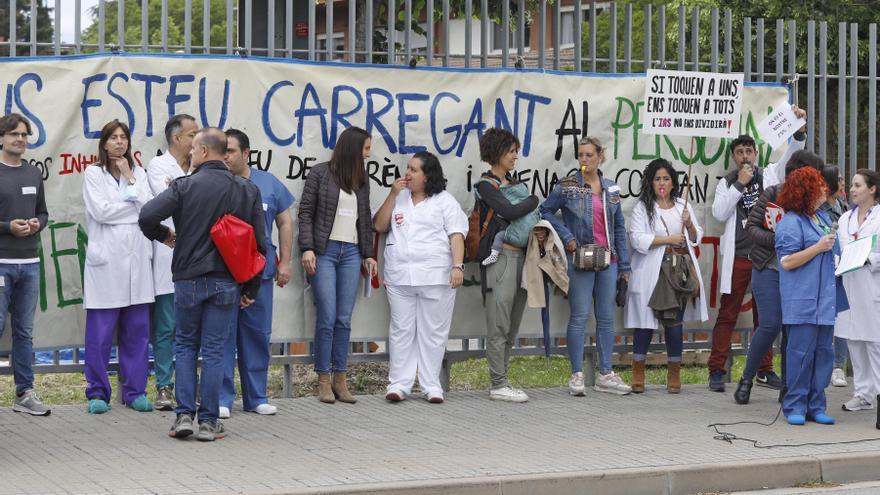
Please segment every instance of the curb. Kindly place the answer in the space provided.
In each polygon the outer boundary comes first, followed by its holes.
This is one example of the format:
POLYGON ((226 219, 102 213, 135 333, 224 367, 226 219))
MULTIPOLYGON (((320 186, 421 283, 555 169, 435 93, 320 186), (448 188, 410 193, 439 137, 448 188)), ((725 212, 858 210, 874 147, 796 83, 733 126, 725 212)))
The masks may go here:
POLYGON ((879 479, 880 452, 865 452, 814 456, 803 456, 738 462, 714 463, 595 471, 571 472, 416 481, 387 482, 341 486, 302 488, 281 492, 290 495, 316 494, 333 495, 377 495, 381 494, 404 495, 525 495, 540 494, 579 495, 591 494, 664 495, 686 495, 704 492, 728 492, 790 487, 809 481, 823 481, 841 483, 872 481, 879 479))

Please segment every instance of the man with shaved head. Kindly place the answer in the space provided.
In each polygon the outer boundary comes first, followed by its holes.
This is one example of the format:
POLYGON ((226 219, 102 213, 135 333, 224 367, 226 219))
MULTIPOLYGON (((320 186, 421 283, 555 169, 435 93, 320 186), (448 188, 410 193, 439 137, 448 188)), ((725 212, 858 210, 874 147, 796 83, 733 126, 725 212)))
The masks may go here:
POLYGON ((198 440, 209 441, 226 436, 225 428, 218 418, 220 389, 223 378, 224 346, 234 326, 238 309, 248 307, 257 298, 262 272, 240 286, 234 280, 210 235, 211 228, 223 214, 230 213, 252 225, 259 252, 266 253, 262 200, 257 186, 250 181, 232 175, 223 160, 227 147, 226 135, 219 128, 204 128, 198 132, 192 142, 190 175, 172 180, 167 189, 143 207, 138 221, 145 237, 175 246, 171 267, 174 284, 176 323, 175 347, 176 369, 176 419, 169 433, 170 437, 185 438, 193 433, 193 421, 198 413, 198 440), (196 410, 195 397, 197 376, 196 367, 199 352, 202 358, 201 383, 201 403, 196 410), (169 216, 173 217, 176 233, 160 223, 169 216))

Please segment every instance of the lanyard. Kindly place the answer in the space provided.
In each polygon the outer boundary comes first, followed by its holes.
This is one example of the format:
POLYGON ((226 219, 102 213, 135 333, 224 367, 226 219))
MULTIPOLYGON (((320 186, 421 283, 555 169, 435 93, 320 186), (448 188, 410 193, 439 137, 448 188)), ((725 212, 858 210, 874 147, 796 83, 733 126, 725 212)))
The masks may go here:
POLYGON ((862 224, 858 225, 853 234, 851 228, 853 217, 857 220, 858 214, 858 208, 854 208, 848 222, 848 232, 855 240, 859 240, 859 230, 863 224, 867 222, 874 210, 874 206, 872 206, 866 214, 862 224))

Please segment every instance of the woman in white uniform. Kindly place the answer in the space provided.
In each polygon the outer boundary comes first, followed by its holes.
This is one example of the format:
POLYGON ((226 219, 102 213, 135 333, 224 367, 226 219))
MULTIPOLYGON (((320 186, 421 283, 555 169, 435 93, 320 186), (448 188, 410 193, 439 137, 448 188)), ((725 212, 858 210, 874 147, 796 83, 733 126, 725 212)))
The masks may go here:
POLYGON ((402 400, 411 392, 417 370, 421 392, 430 403, 442 403, 444 399, 439 374, 451 324, 456 291, 463 281, 464 240, 468 230, 468 219, 455 198, 445 190, 446 182, 438 158, 429 152, 419 152, 410 160, 404 177, 395 181, 385 201, 374 217, 374 230, 388 233, 384 254, 384 281, 390 306, 389 351, 390 355, 389 378, 386 399, 395 403, 402 400))
POLYGON ((134 164, 131 154, 130 133, 127 125, 114 119, 102 128, 99 143, 99 162, 87 168, 84 174, 83 192, 88 243, 84 273, 84 304, 86 311, 85 359, 86 393, 89 413, 98 414, 108 411, 112 392, 107 370, 114 334, 118 329, 117 340, 123 403, 139 411, 152 411, 152 406, 145 394, 148 371, 148 347, 150 332, 150 303, 155 302, 151 261, 153 247, 137 225, 140 209, 152 198, 145 170, 134 164))
POLYGON ((700 289, 699 296, 678 313, 679 318, 664 322, 665 338, 667 349, 667 391, 674 394, 680 392, 680 370, 683 342, 682 325, 684 321, 704 321, 708 319, 705 294, 700 267, 693 248, 700 244, 703 234, 691 207, 680 197, 681 193, 676 173, 670 162, 664 159, 654 159, 646 168, 643 174, 640 197, 633 210, 629 229, 632 252, 631 264, 632 272, 628 289, 624 314, 624 326, 634 330, 632 392, 640 393, 645 391, 645 369, 647 354, 653 333, 660 323, 649 303, 657 285, 664 257, 676 253, 688 255, 695 266, 700 289))
MULTIPOLYGON (((841 407, 846 411, 855 411, 873 408, 875 400, 880 392, 880 328, 876 323, 880 318, 880 249, 877 245, 869 256, 867 267, 843 274, 843 283, 849 304, 849 310, 839 314, 835 331, 835 335, 846 339, 853 368, 854 396, 841 407)), ((838 238, 842 250, 851 243, 880 233, 880 185, 880 175, 872 170, 860 169, 853 178, 849 196, 856 206, 843 214, 839 219, 838 238)))

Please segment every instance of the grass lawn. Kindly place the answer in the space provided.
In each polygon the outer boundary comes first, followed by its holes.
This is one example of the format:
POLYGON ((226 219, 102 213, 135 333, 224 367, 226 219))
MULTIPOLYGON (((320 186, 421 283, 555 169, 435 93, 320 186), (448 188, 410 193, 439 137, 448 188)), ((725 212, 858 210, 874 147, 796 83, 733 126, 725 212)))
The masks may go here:
MULTIPOLYGON (((568 359, 561 356, 552 356, 548 369, 542 356, 512 357, 510 364, 510 382, 516 386, 523 388, 551 388, 565 386, 570 375, 568 359)), ((85 404, 85 379, 82 373, 58 373, 54 374, 39 374, 35 376, 35 389, 47 404, 85 404)), ((473 390, 487 390, 489 386, 489 377, 486 359, 473 359, 453 363, 449 385, 452 391, 473 390)), ((383 394, 387 383, 387 363, 354 363, 350 367, 351 385, 355 394, 383 394)), ((293 396, 298 397, 315 395, 316 376, 309 365, 293 365, 293 396)), ((708 379, 708 369, 702 365, 682 366, 682 384, 706 384, 708 379)), ((271 366, 269 374, 268 391, 269 397, 280 398, 283 394, 283 366, 271 366)), ((6 407, 12 404, 14 392, 13 376, 0 376, 0 406, 6 407)), ((666 374, 664 366, 648 368, 647 379, 650 384, 665 384, 666 374)), ((734 382, 740 377, 745 363, 745 356, 737 356, 734 360, 732 375, 734 382)), ((631 368, 621 367, 616 370, 628 384, 631 378, 631 368)), ((156 394, 152 375, 147 388, 148 397, 153 400, 156 394)), ((114 391, 118 389, 115 375, 110 378, 114 391)), ((776 355, 776 365, 778 370, 779 362, 776 355)))

